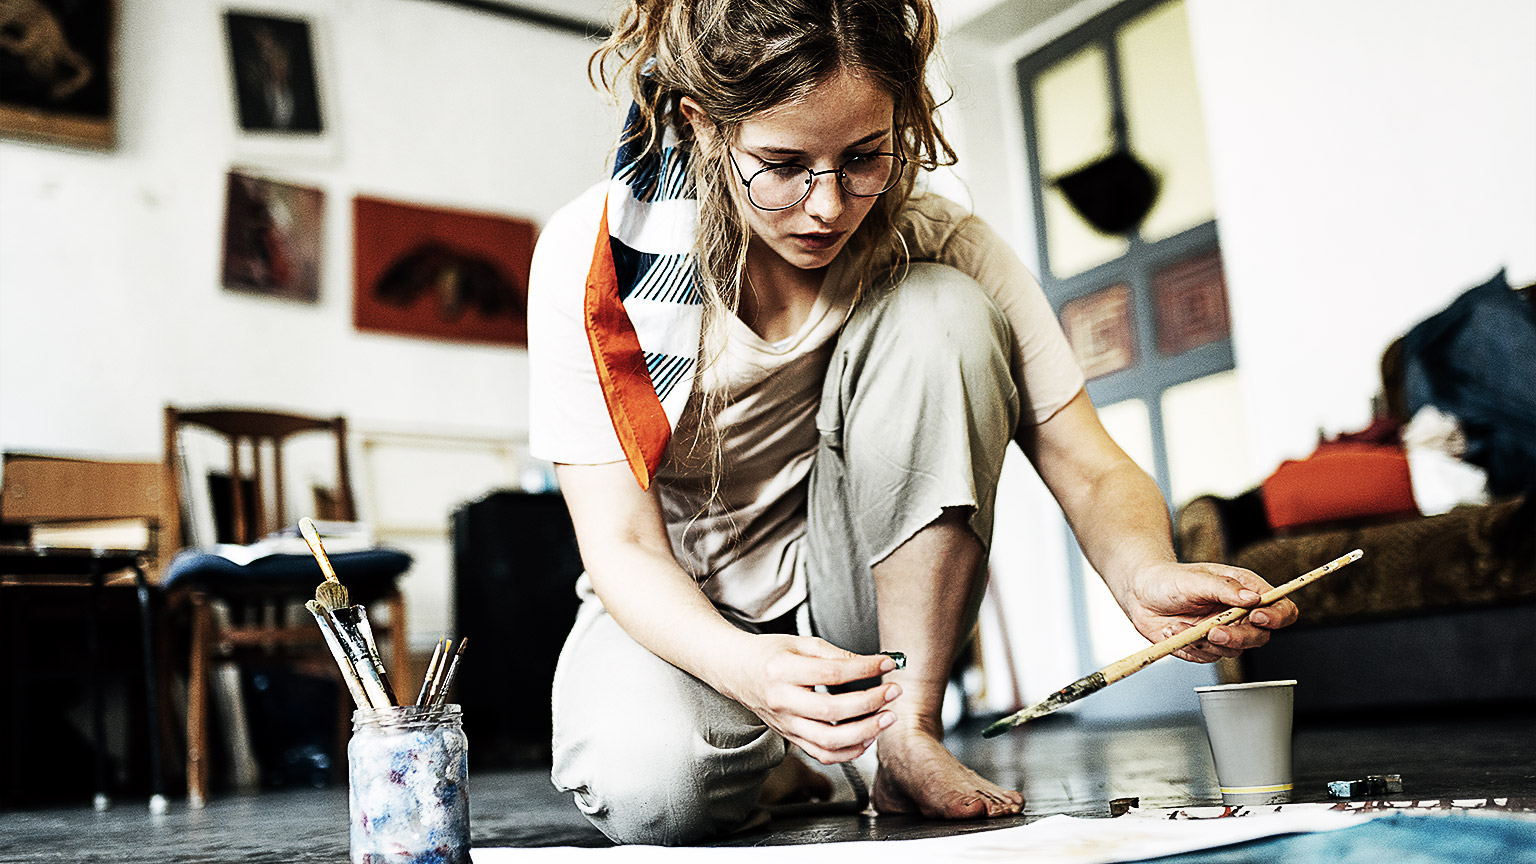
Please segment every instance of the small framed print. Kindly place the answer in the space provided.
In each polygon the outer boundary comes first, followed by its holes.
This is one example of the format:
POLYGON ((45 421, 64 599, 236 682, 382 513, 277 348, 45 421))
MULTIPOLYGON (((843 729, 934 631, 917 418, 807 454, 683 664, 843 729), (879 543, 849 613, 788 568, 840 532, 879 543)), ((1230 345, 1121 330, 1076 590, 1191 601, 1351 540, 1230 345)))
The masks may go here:
POLYGON ((238 154, 247 159, 334 158, 335 140, 329 113, 325 30, 318 20, 280 12, 227 9, 221 13, 227 49, 233 125, 238 154))
POLYGON ((313 304, 319 297, 325 195, 321 189, 279 182, 232 171, 228 175, 221 283, 229 290, 313 304))
POLYGON ((1123 284, 1115 284, 1067 302, 1061 307, 1060 320, 1075 357, 1085 377, 1090 380, 1130 368, 1137 362, 1136 342, 1130 286, 1123 284))
POLYGON ((1162 355, 1171 357, 1211 343, 1229 339, 1231 334, 1230 317, 1221 258, 1218 250, 1211 250, 1168 266, 1153 275, 1153 300, 1158 350, 1162 355))

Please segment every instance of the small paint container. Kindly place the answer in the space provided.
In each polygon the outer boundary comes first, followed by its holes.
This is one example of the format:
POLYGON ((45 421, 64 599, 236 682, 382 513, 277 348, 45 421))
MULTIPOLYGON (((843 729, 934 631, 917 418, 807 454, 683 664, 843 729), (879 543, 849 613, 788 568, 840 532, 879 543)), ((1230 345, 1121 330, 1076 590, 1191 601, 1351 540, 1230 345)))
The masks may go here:
POLYGON ((431 707, 405 706, 357 710, 353 716, 353 734, 348 747, 351 829, 350 829, 351 864, 470 864, 470 836, 467 743, 458 704, 431 707))

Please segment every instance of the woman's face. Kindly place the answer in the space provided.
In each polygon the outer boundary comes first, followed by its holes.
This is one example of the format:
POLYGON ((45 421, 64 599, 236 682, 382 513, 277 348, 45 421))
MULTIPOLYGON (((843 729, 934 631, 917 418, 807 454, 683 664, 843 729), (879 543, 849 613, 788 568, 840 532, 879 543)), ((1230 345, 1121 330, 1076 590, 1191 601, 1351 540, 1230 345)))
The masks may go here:
POLYGON ((818 174, 808 195, 799 203, 785 210, 765 211, 751 204, 741 177, 749 178, 767 166, 799 165, 817 172, 838 170, 851 156, 892 151, 893 102, 890 96, 870 79, 847 69, 815 88, 805 99, 769 110, 741 124, 736 141, 727 149, 736 166, 736 177, 726 177, 745 216, 754 238, 792 266, 813 270, 830 265, 873 206, 878 197, 857 197, 846 194, 834 173, 818 174))

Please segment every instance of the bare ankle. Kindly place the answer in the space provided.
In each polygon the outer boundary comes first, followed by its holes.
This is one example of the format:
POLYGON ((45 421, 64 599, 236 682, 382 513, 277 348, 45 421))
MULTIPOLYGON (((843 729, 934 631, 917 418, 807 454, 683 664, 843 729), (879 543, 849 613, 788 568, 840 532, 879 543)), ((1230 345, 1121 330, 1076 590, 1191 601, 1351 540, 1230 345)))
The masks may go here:
POLYGON ((943 741, 943 724, 940 718, 920 714, 912 715, 904 714, 897 710, 897 720, 879 736, 881 741, 894 741, 900 745, 916 739, 927 739, 943 741))

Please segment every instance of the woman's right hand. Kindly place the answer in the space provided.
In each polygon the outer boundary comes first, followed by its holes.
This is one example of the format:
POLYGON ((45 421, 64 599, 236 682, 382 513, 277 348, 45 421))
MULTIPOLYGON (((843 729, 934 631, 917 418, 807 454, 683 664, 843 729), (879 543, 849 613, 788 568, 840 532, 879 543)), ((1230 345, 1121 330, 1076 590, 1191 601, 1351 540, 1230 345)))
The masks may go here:
POLYGON ((896 716, 886 707, 902 693, 899 685, 887 682, 865 690, 834 694, 815 689, 820 685, 833 686, 869 679, 896 670, 895 662, 885 655, 859 655, 843 650, 820 638, 761 633, 743 641, 748 648, 731 663, 727 677, 718 684, 726 695, 740 702, 780 734, 823 764, 841 763, 858 757, 872 744, 880 732, 894 722, 896 716))

